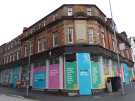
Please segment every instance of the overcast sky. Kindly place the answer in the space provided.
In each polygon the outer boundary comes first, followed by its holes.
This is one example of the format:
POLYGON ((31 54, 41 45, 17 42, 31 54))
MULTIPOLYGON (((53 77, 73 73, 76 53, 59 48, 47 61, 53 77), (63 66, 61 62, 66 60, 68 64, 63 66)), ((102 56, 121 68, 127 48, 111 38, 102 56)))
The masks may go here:
MULTIPOLYGON (((109 0, 0 0, 0 45, 7 42, 11 40, 17 36, 22 33, 23 27, 27 27, 31 25, 45 16, 63 4, 95 4, 104 12, 107 17, 110 17, 109 0)), ((114 22, 115 21, 119 32, 124 31, 126 31, 128 35, 128 37, 133 36, 135 36, 134 24, 135 22, 135 15, 134 11, 135 9, 134 0, 111 0, 112 5, 112 9, 114 18, 114 22)))

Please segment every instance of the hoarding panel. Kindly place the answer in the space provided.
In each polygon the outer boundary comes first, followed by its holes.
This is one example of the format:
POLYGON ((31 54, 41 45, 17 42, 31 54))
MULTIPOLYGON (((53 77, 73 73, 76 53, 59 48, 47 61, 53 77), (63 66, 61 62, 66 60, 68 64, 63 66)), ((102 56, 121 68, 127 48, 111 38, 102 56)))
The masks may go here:
POLYGON ((17 67, 13 68, 12 71, 12 78, 13 88, 17 87, 16 86, 16 81, 19 80, 20 68, 18 65, 17 67))
POLYGON ((76 61, 72 62, 66 62, 65 67, 65 88, 68 90, 77 90, 77 68, 76 61))
POLYGON ((101 78, 100 74, 101 76, 100 71, 99 64, 95 62, 92 61, 91 63, 91 67, 92 81, 92 89, 96 89, 101 88, 102 80, 101 82, 101 78))
POLYGON ((90 58, 89 53, 79 53, 75 54, 77 55, 77 61, 78 71, 79 75, 78 73, 79 79, 79 89, 80 95, 90 95, 91 93, 91 85, 92 87, 91 78, 91 68, 90 64, 91 66, 90 62, 90 58))
POLYGON ((127 83, 129 83, 129 72, 128 65, 126 64, 124 64, 124 77, 125 83, 129 84, 127 83))
POLYGON ((48 88, 51 89, 59 89, 60 88, 59 84, 60 86, 59 81, 60 81, 59 78, 59 64, 52 64, 51 66, 50 64, 49 71, 49 77, 48 88))
POLYGON ((42 66, 43 67, 39 67, 33 68, 32 73, 33 71, 33 88, 40 89, 45 89, 46 85, 46 67, 42 66))
POLYGON ((116 72, 117 69, 115 68, 118 66, 114 65, 113 64, 113 68, 112 72, 113 70, 113 74, 115 77, 117 73, 116 72))

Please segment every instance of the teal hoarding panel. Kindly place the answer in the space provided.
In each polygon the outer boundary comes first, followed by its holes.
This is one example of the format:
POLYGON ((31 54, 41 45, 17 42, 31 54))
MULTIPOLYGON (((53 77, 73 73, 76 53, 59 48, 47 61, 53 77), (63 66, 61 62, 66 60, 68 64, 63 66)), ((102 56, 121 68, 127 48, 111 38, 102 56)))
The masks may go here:
POLYGON ((16 81, 19 80, 20 68, 18 65, 17 67, 13 68, 12 73, 12 80, 13 88, 17 87, 16 86, 16 81))
POLYGON ((34 77, 33 88, 40 89, 45 89, 46 85, 45 84, 45 80, 46 76, 45 72, 37 72, 39 73, 34 73, 33 76, 34 77))
POLYGON ((76 61, 72 62, 66 62, 65 67, 65 88, 68 90, 77 90, 77 70, 76 61))
POLYGON ((78 53, 76 54, 77 60, 78 71, 79 75, 78 73, 79 81, 79 91, 80 95, 91 95, 91 85, 92 87, 91 78, 91 66, 90 62, 91 64, 90 57, 89 53, 78 53))
POLYGON ((35 67, 32 69, 33 77, 33 88, 38 89, 45 89, 46 87, 46 67, 44 66, 38 66, 40 67, 35 67))
POLYGON ((91 64, 91 68, 92 80, 92 89, 96 89, 100 88, 102 81, 101 82, 101 78, 100 74, 101 76, 100 71, 99 64, 97 62, 93 62, 92 60, 91 64))
POLYGON ((129 72, 128 65, 126 64, 124 64, 124 79, 126 84, 130 83, 129 82, 129 72))

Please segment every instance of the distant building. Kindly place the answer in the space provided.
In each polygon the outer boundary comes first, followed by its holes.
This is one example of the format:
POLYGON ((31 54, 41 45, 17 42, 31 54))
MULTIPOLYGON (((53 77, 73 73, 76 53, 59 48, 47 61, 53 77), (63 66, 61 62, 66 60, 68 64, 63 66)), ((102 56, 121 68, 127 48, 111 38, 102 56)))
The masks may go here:
POLYGON ((130 78, 133 78, 131 74, 133 66, 133 62, 131 54, 131 46, 127 38, 126 32, 118 33, 113 26, 113 22, 111 18, 107 18, 105 14, 95 5, 83 4, 65 4, 60 7, 43 18, 29 27, 25 27, 22 33, 18 37, 7 43, 0 46, 0 84, 12 84, 15 88, 17 80, 26 81, 30 78, 30 85, 35 89, 59 90, 66 91, 81 91, 82 84, 84 88, 91 84, 92 89, 104 89, 107 77, 121 76, 124 82, 129 83, 130 78), (120 67, 118 66, 117 51, 119 51, 120 67), (122 50, 119 48, 120 44, 124 44, 124 48, 122 50), (115 30, 118 44, 116 44, 114 33, 115 30), (86 76, 87 80, 85 82, 85 78, 81 80, 81 76, 86 76), (30 63, 30 68, 29 65, 29 61, 30 63))
POLYGON ((130 37, 129 40, 131 45, 132 53, 132 57, 134 64, 134 73, 135 71, 135 37, 130 37))

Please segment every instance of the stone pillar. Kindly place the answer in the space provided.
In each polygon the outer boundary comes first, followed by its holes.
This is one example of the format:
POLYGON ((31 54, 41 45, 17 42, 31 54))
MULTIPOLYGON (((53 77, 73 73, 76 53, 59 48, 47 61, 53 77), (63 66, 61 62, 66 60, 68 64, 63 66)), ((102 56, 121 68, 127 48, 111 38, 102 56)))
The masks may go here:
POLYGON ((99 61, 100 71, 102 84, 102 87, 105 88, 105 78, 104 71, 103 58, 102 56, 99 56, 99 61))
POLYGON ((33 84, 33 72, 34 64, 31 64, 30 69, 29 73, 30 71, 30 86, 34 85, 33 84))
POLYGON ((132 77, 134 77, 134 68, 132 68, 132 77))
POLYGON ((59 58, 59 67, 60 65, 59 70, 60 76, 59 74, 60 82, 60 89, 63 89, 63 57, 61 55, 59 58))
MULTIPOLYGON (((22 75, 21 77, 22 73, 22 66, 20 66, 19 76, 19 80, 21 80, 21 79, 22 75)), ((13 74, 13 73, 12 72, 12 74, 13 74)))
POLYGON ((109 59, 109 76, 112 76, 113 75, 112 70, 112 61, 113 60, 109 59))
POLYGON ((48 88, 49 75, 49 60, 47 58, 46 63, 46 88, 48 88))

